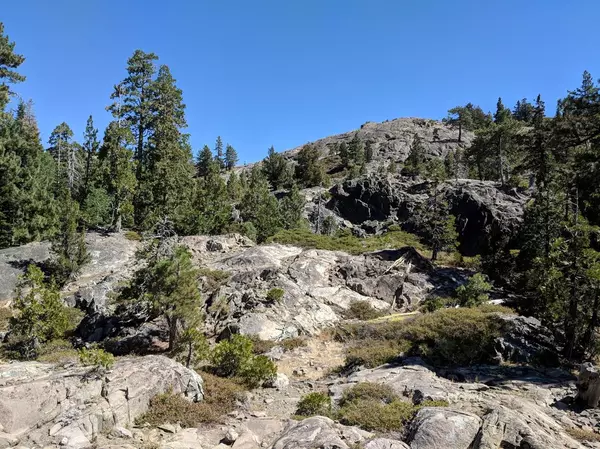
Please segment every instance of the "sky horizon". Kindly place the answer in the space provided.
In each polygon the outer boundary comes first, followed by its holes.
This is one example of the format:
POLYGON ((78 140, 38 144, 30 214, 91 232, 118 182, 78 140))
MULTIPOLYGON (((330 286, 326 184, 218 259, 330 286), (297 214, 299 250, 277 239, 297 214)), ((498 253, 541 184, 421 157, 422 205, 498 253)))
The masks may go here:
POLYGON ((112 116, 104 108, 109 105, 112 87, 126 77, 126 62, 136 48, 159 55, 158 64, 168 64, 182 91, 194 154, 206 144, 212 147, 218 134, 237 149, 241 163, 262 160, 271 144, 280 152, 311 141, 359 128, 364 123, 406 117, 441 119, 449 108, 471 102, 493 112, 499 95, 510 109, 522 97, 532 100, 540 93, 552 114, 557 99, 579 86, 583 70, 589 70, 596 80, 600 75, 595 46, 600 34, 595 24, 600 4, 591 0, 543 0, 491 2, 476 0, 401 2, 394 0, 309 0, 284 2, 273 0, 176 1, 140 0, 95 2, 22 0, 2 6, 5 32, 16 44, 15 51, 27 59, 19 70, 28 80, 12 87, 22 98, 33 100, 44 146, 53 128, 65 120, 81 142, 88 115, 93 115, 100 137, 112 116))

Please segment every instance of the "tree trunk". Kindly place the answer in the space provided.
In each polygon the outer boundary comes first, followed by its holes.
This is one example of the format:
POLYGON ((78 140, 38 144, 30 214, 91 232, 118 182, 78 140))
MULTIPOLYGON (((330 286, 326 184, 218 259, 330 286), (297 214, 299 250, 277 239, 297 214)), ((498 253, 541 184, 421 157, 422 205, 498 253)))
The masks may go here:
POLYGON ((167 320, 169 328, 169 343, 168 350, 171 351, 174 349, 177 338, 177 325, 178 321, 176 317, 167 317, 167 320))
POLYGON ((462 142, 462 124, 460 120, 459 122, 459 129, 458 142, 462 142))
POLYGON ((600 296, 598 295, 598 291, 595 291, 591 317, 585 332, 582 338, 580 346, 581 348, 578 355, 582 358, 586 352, 590 352, 591 347, 595 330, 598 326, 598 309, 600 306, 600 296))

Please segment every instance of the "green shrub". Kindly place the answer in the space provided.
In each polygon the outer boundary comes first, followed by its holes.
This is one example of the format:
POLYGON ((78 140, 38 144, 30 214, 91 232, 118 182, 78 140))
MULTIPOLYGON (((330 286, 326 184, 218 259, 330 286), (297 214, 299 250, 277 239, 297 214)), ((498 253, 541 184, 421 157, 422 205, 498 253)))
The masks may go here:
POLYGON ((302 397, 297 406, 296 415, 303 417, 307 417, 319 415, 322 416, 331 416, 332 412, 332 404, 331 399, 327 394, 318 392, 312 392, 302 397))
POLYGON ((266 298, 267 302, 272 303, 279 303, 281 302, 284 295, 284 290, 280 288, 271 288, 267 293, 266 298))
POLYGON ((229 339, 218 343, 213 350, 210 357, 213 371, 216 375, 223 377, 237 377, 249 387, 253 388, 258 386, 263 382, 276 374, 276 367, 272 361, 266 357, 254 354, 252 338, 236 334, 229 339))
POLYGON ((462 285, 456 289, 455 294, 460 305, 464 307, 471 307, 478 306, 489 300, 488 292, 490 291, 492 286, 487 281, 487 277, 481 273, 477 273, 468 280, 466 284, 462 285))
POLYGON ((140 241, 142 240, 142 236, 137 232, 135 231, 127 231, 124 233, 124 237, 128 240, 133 241, 140 241))
POLYGON ((385 313, 373 308, 369 302, 365 301, 353 300, 350 305, 347 311, 345 311, 344 316, 347 319, 356 319, 365 321, 375 319, 385 315, 385 313))
POLYGON ((412 319, 403 321, 391 321, 380 323, 357 323, 340 327, 336 333, 336 339, 350 344, 347 354, 346 367, 361 364, 368 366, 377 366, 380 362, 391 361, 394 356, 402 353, 421 356, 433 364, 442 366, 459 365, 493 362, 493 347, 495 339, 501 335, 501 323, 496 312, 508 310, 504 308, 485 308, 469 308, 445 309, 418 316, 412 319))
POLYGON ((401 431, 406 423, 413 419, 416 412, 415 406, 411 403, 398 400, 385 404, 377 400, 363 400, 349 403, 341 408, 339 412, 339 419, 342 424, 356 426, 368 431, 386 432, 397 431, 401 431))
POLYGON ((335 251, 343 251, 352 254, 358 254, 385 249, 394 249, 406 246, 413 246, 419 250, 425 251, 425 247, 416 236, 402 231, 389 231, 381 235, 366 237, 368 238, 361 238, 354 236, 349 232, 339 232, 334 236, 315 234, 309 231, 293 229, 294 230, 283 230, 268 239, 269 242, 294 245, 306 248, 311 248, 335 251))
POLYGON ((160 425, 165 423, 180 424, 184 427, 195 427, 202 423, 213 423, 223 421, 223 417, 235 409, 238 401, 242 400, 243 388, 235 381, 218 377, 202 371, 204 395, 203 401, 198 403, 192 403, 180 396, 169 393, 158 395, 151 399, 148 411, 136 420, 137 424, 147 423, 153 425, 160 425))
POLYGON ((9 326, 10 318, 12 317, 12 313, 11 309, 2 307, 0 307, 0 331, 3 331, 8 330, 9 326))
POLYGON ((107 352, 102 349, 96 348, 89 349, 85 348, 81 348, 79 352, 79 357, 80 363, 86 366, 91 366, 97 369, 103 368, 104 369, 109 369, 113 366, 115 359, 113 355, 107 352))
POLYGON ((435 311, 441 309, 454 306, 456 304, 456 300, 452 298, 443 297, 430 295, 425 299, 420 307, 421 311, 430 313, 435 311))
POLYGON ((79 359, 79 353, 72 345, 70 341, 63 339, 55 339, 43 344, 38 353, 37 360, 42 363, 61 364, 69 362, 77 362, 79 359))
POLYGON ((344 391, 340 404, 342 406, 346 405, 353 402, 362 401, 373 400, 388 404, 399 398, 398 396, 389 385, 367 382, 361 382, 344 391))
POLYGON ((203 278, 207 288, 210 290, 215 290, 227 281, 230 277, 232 273, 222 270, 213 270, 206 267, 198 268, 198 274, 203 278))

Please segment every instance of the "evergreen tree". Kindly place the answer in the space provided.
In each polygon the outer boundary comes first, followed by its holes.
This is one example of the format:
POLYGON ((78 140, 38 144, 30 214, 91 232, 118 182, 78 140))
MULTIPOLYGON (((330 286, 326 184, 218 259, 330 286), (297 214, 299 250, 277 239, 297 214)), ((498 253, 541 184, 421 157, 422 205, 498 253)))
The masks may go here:
POLYGON ((227 144, 226 146, 225 157, 225 167, 227 170, 231 170, 234 168, 238 161, 238 156, 236 151, 231 145, 227 144))
POLYGON ((176 228, 182 221, 190 204, 194 169, 191 163, 192 155, 187 135, 183 134, 181 129, 187 126, 184 113, 185 107, 183 103, 182 92, 176 85, 168 66, 162 65, 159 70, 156 80, 152 85, 151 106, 150 110, 154 120, 148 143, 146 159, 147 167, 140 180, 136 197, 136 223, 147 229, 164 217, 168 217, 175 222, 176 228))
POLYGON ((365 154, 364 158, 365 162, 369 163, 373 161, 374 155, 373 142, 369 140, 365 143, 365 154))
POLYGON ((199 153, 196 164, 196 175, 199 177, 204 177, 213 171, 218 171, 218 166, 214 161, 212 153, 210 149, 207 145, 204 145, 203 150, 199 153))
POLYGON ((107 108, 119 123, 126 126, 130 129, 135 142, 135 152, 134 156, 137 163, 137 177, 140 178, 142 172, 146 167, 146 142, 151 129, 153 120, 152 113, 152 98, 154 93, 152 88, 153 78, 156 72, 154 61, 159 58, 153 53, 147 53, 137 49, 127 62, 127 71, 128 75, 120 84, 116 85, 111 97, 115 102, 107 108))
POLYGON ((275 234, 281 227, 281 214, 278 202, 274 195, 270 194, 269 184, 259 167, 255 166, 252 170, 249 179, 247 188, 239 205, 241 217, 244 221, 252 223, 256 230, 257 234, 257 240, 259 243, 264 241, 270 236, 275 234))
POLYGON ((340 156, 342 164, 344 167, 348 167, 350 165, 350 161, 351 159, 349 150, 348 145, 345 143, 347 142, 343 142, 339 144, 337 151, 339 156, 340 156))
POLYGON ((355 165, 360 167, 363 164, 365 155, 364 146, 362 142, 357 133, 355 133, 352 139, 348 145, 348 151, 351 162, 355 165))
POLYGON ((241 198, 242 194, 242 185, 239 177, 234 170, 232 171, 228 179, 227 184, 227 191, 230 201, 237 202, 241 198))
POLYGON ((289 164, 284 157, 284 156, 276 152, 273 146, 271 146, 268 151, 268 155, 262 162, 262 169, 264 174, 271 185, 276 190, 286 187, 292 182, 292 177, 289 164))
POLYGON ((295 174, 296 179, 305 187, 322 186, 326 181, 326 176, 319 157, 319 151, 312 145, 308 144, 303 147, 298 154, 298 163, 296 167, 295 174))
POLYGON ((421 174, 423 172, 425 160, 424 148, 422 140, 420 136, 415 132, 410 148, 408 156, 405 162, 404 171, 413 176, 421 174))
POLYGON ((523 100, 518 100, 513 110, 513 116, 515 120, 529 124, 532 122, 534 113, 534 108, 532 104, 528 102, 526 98, 521 99, 523 100))
POLYGON ((25 58, 21 55, 14 53, 15 43, 10 41, 9 37, 4 34, 4 24, 0 21, 0 112, 4 110, 9 101, 11 92, 8 86, 8 83, 16 83, 25 81, 25 76, 21 75, 15 70, 24 62, 25 58))
POLYGON ((89 255, 85 241, 85 231, 78 231, 79 217, 79 205, 71 196, 69 191, 63 188, 59 199, 59 203, 61 207, 61 218, 57 235, 52 239, 51 252, 53 256, 53 272, 55 279, 60 286, 76 277, 79 273, 83 265, 89 261, 89 255))
POLYGON ((81 192, 79 196, 81 204, 83 204, 87 198, 92 188, 92 183, 94 175, 95 166, 97 162, 97 155, 100 144, 97 138, 98 130, 94 127, 92 115, 90 115, 87 121, 84 137, 83 150, 85 154, 85 163, 84 180, 81 192))
POLYGON ((111 226, 114 231, 120 232, 124 220, 130 222, 133 214, 133 206, 132 201, 136 186, 135 171, 135 165, 132 161, 132 153, 127 146, 133 142, 131 131, 127 128, 120 126, 118 122, 112 121, 106 129, 102 146, 101 145, 99 156, 105 188, 110 197, 110 203, 111 226))
POLYGON ((211 235, 223 233, 231 222, 232 216, 232 208, 227 185, 217 171, 212 171, 206 177, 198 179, 195 197, 193 204, 190 233, 193 234, 207 234, 211 235))
POLYGON ((58 176, 59 182, 65 182, 73 196, 79 191, 78 187, 82 180, 82 174, 84 170, 84 165, 80 146, 72 141, 73 131, 64 121, 54 129, 51 134, 49 140, 49 153, 53 156, 56 161, 58 169, 58 176))
POLYGON ((280 207, 283 225, 285 229, 295 229, 300 228, 303 221, 303 212, 306 201, 296 184, 293 184, 290 192, 280 201, 280 207))
POLYGON ((216 142, 214 151, 215 157, 214 155, 215 160, 217 163, 220 170, 224 169, 225 167, 225 160, 222 140, 220 136, 218 136, 216 142))
POLYGON ((446 124, 453 126, 458 127, 458 142, 462 142, 462 133, 463 129, 471 129, 473 125, 473 120, 469 108, 457 106, 453 108, 448 111, 448 116, 445 120, 446 124))

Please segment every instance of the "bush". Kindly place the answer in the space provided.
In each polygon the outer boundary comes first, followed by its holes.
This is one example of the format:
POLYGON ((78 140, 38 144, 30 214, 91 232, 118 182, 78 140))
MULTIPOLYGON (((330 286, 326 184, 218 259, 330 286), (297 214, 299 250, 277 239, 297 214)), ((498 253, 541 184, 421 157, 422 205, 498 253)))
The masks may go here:
POLYGON ((363 301, 353 300, 350 305, 349 309, 343 314, 346 319, 356 319, 365 321, 375 319, 385 315, 385 313, 380 311, 373 308, 369 302, 363 301))
POLYGON ((379 323, 364 323, 344 326, 337 330, 336 339, 350 343, 350 348, 347 354, 346 367, 361 364, 368 366, 375 366, 381 362, 391 361, 394 356, 403 352, 409 355, 421 356, 431 363, 438 366, 469 365, 480 363, 493 362, 493 347, 495 339, 501 335, 501 323, 496 314, 499 310, 506 312, 506 308, 486 308, 471 308, 445 309, 418 316, 410 320, 379 323))
POLYGON ((302 397, 297 406, 296 415, 303 417, 307 417, 319 415, 322 416, 331 416, 332 412, 332 404, 331 399, 327 394, 318 392, 312 392, 302 397))
POLYGON ((151 399, 148 411, 136 420, 137 424, 147 423, 153 425, 160 425, 166 423, 179 423, 184 427, 195 427, 202 423, 211 423, 220 422, 225 415, 235 409, 237 402, 242 399, 243 389, 238 383, 229 379, 224 379, 202 371, 201 375, 204 381, 204 400, 199 403, 192 403, 180 396, 169 393, 158 395, 151 399))
POLYGON ((12 316, 12 311, 8 308, 6 308, 0 307, 0 331, 3 331, 8 330, 9 326, 10 319, 12 316))
POLYGON ((69 362, 77 362, 79 359, 79 353, 68 340, 62 339, 56 339, 46 343, 40 348, 37 360, 42 363, 61 364, 69 362))
POLYGON ((113 355, 107 352, 102 349, 96 348, 88 349, 83 347, 79 352, 79 357, 80 363, 86 366, 91 366, 97 369, 103 368, 104 369, 109 369, 113 366, 115 359, 113 355))
POLYGON ((249 387, 253 388, 258 386, 263 382, 276 374, 276 367, 273 362, 266 357, 254 354, 252 338, 236 334, 232 336, 229 340, 222 341, 215 346, 210 356, 213 372, 222 377, 236 377, 249 387))
POLYGON ((283 347, 285 351, 291 351, 298 348, 307 346, 306 345, 306 341, 302 338, 298 337, 293 337, 281 341, 280 343, 282 347, 283 347))
POLYGON ((437 296, 433 296, 429 295, 425 300, 420 307, 421 311, 429 313, 433 312, 437 310, 445 308, 454 306, 456 304, 456 300, 452 298, 443 297, 437 296))
POLYGON ((364 238, 357 237, 348 232, 339 232, 334 236, 315 234, 306 230, 293 229, 280 231, 267 240, 270 242, 293 245, 308 248, 321 249, 335 251, 343 251, 352 254, 358 254, 385 249, 394 249, 406 246, 414 246, 416 249, 424 251, 426 249, 416 236, 403 231, 389 231, 381 235, 371 236, 364 238))
POLYGON ((366 382, 361 382, 344 391, 340 404, 342 406, 346 405, 353 402, 370 400, 374 400, 388 404, 399 398, 394 391, 389 385, 366 382))
POLYGON ((487 293, 491 290, 491 286, 487 281, 487 277, 481 273, 477 273, 468 280, 466 284, 462 285, 456 289, 455 294, 460 305, 464 307, 471 307, 478 306, 489 300, 489 296, 487 293))
POLYGON ((140 241, 142 240, 142 236, 137 232, 135 231, 127 231, 124 233, 124 237, 128 240, 133 241, 140 241))
POLYGON ((283 289, 279 288, 273 288, 267 292, 266 298, 267 302, 272 303, 280 303, 283 297, 284 293, 285 293, 283 289))
POLYGON ((339 419, 342 424, 353 426, 357 426, 365 430, 381 432, 401 431, 406 423, 413 419, 417 409, 412 403, 395 400, 388 405, 376 400, 364 400, 349 403, 341 408, 339 412, 339 419))

